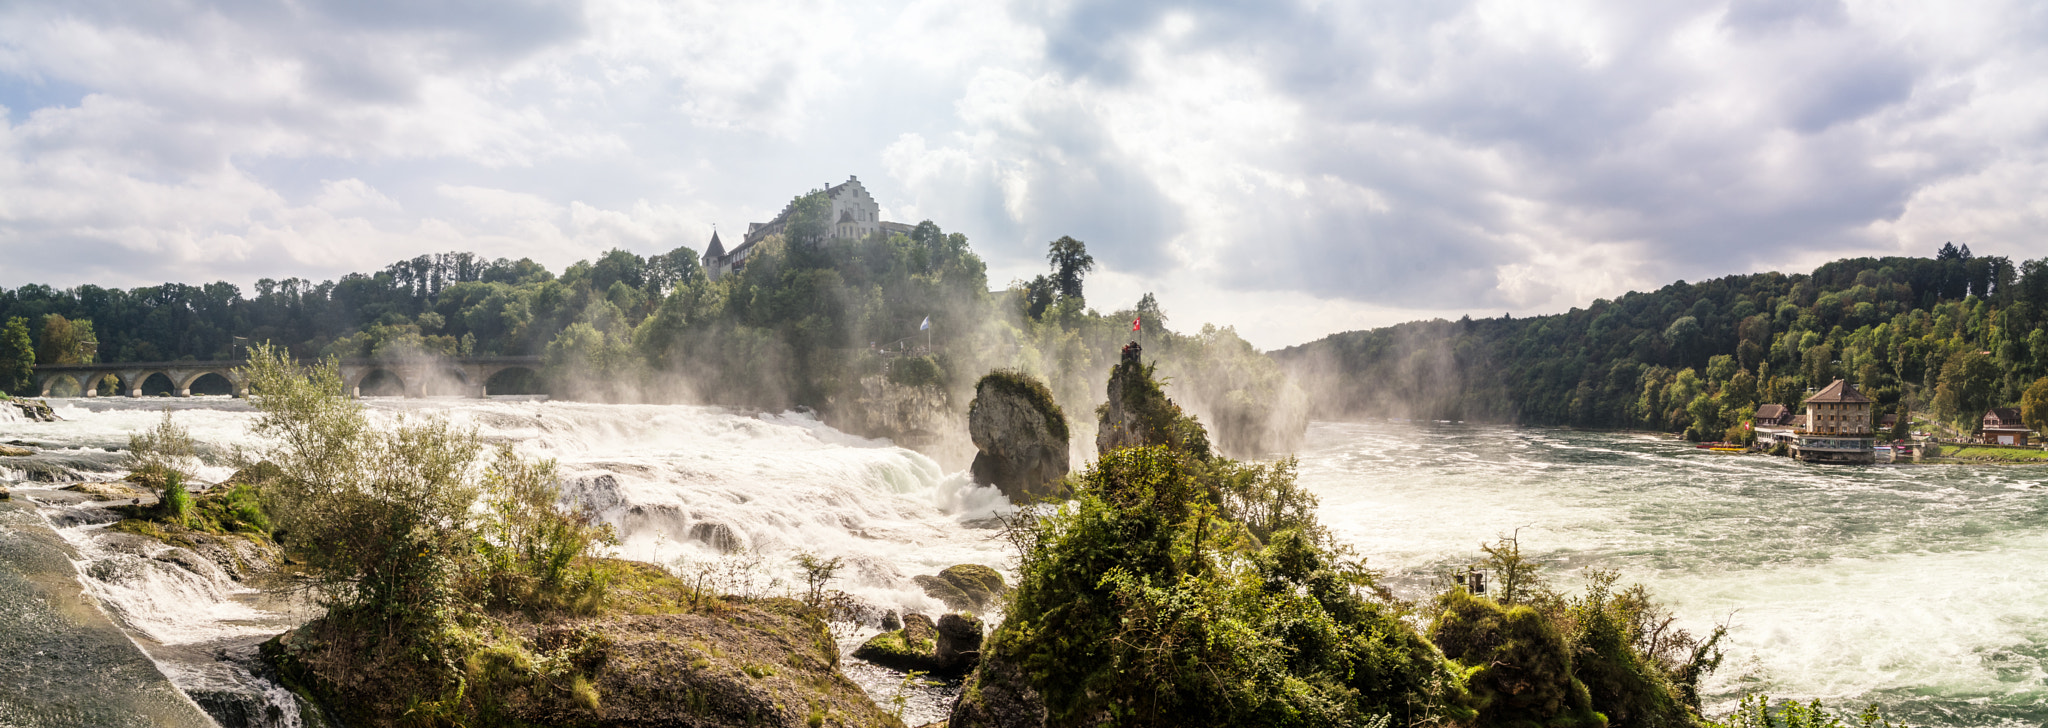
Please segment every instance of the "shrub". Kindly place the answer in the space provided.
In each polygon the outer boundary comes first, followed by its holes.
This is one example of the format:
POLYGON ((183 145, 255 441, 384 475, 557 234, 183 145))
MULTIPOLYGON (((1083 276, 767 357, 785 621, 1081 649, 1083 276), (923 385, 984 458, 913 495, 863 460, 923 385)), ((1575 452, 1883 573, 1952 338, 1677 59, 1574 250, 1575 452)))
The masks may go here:
POLYGON ((887 380, 895 384, 914 387, 927 386, 943 386, 946 378, 945 370, 933 356, 906 357, 895 360, 888 365, 887 380))
POLYGON ((1455 588, 1439 598, 1439 614, 1430 626, 1429 638, 1449 657, 1473 668, 1465 683, 1479 703, 1479 725, 1535 728, 1541 726, 1560 728, 1605 726, 1606 718, 1594 712, 1587 687, 1573 675, 1572 651, 1551 621, 1528 606, 1507 607, 1455 588))
POLYGON ((193 512, 193 498, 184 485, 182 475, 173 469, 164 476, 165 484, 163 494, 158 504, 158 520, 182 526, 187 524, 193 512))
POLYGON ((161 481, 169 472, 187 473, 196 459, 196 446, 188 431, 174 422, 172 413, 166 409, 159 424, 152 428, 130 436, 127 460, 132 472, 147 482, 161 481))

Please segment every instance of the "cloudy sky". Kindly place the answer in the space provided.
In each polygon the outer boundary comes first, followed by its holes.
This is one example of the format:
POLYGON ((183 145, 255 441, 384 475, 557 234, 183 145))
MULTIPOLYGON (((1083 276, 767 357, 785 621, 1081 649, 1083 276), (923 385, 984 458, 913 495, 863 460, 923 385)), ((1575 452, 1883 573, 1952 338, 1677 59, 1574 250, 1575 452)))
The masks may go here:
POLYGON ((1085 240, 1101 264, 1089 300, 1110 310, 1155 290, 1177 327, 1228 323, 1262 347, 1281 347, 1338 331, 1441 315, 1555 312, 1634 289, 1758 270, 1802 271, 1841 255, 1928 254, 1945 240, 2017 259, 2048 256, 2048 7, 2038 2, 1608 2, 992 0, 885 2, 564 0, 8 0, 0 3, 0 285, 133 285, 296 276, 323 279, 427 252, 465 250, 562 266, 617 246, 650 255, 771 217, 791 196, 856 174, 896 221, 932 220, 970 237, 997 284, 1042 272, 1045 242, 1064 234, 1085 240))

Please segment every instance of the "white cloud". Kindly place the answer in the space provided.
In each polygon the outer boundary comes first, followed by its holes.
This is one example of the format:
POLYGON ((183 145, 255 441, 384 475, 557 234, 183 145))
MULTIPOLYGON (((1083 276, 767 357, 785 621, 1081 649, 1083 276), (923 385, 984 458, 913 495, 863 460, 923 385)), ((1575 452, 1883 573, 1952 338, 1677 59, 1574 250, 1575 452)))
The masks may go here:
POLYGON ((1177 324, 1234 323, 1259 345, 1289 344, 1318 333, 1442 314, 1554 311, 1670 281, 1765 269, 1797 270, 1843 254, 1926 253, 1944 240, 1968 241, 1978 253, 2039 256, 2048 130, 2048 20, 2025 3, 1752 2, 1696 6, 1581 0, 1540 6, 1491 0, 1430 4, 1108 0, 722 2, 600 0, 501 4, 55 0, 0 6, 0 253, 10 259, 0 284, 327 277, 449 248, 563 265, 616 246, 653 254, 772 216, 793 194, 859 173, 893 216, 968 233, 999 283, 1039 272, 1044 242, 1066 234, 1087 240, 1104 268, 1090 288, 1111 308, 1157 290, 1177 324))

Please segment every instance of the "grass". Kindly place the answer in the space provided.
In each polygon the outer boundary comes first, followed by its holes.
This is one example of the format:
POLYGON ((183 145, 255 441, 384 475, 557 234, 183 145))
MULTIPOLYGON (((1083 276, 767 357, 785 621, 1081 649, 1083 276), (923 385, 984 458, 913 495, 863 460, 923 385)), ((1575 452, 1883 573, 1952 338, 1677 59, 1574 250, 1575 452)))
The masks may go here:
POLYGON ((1966 446, 1952 449, 1945 446, 1939 459, 1946 460, 2016 462, 2037 463, 2048 462, 2048 451, 1985 447, 1972 447, 1966 446))

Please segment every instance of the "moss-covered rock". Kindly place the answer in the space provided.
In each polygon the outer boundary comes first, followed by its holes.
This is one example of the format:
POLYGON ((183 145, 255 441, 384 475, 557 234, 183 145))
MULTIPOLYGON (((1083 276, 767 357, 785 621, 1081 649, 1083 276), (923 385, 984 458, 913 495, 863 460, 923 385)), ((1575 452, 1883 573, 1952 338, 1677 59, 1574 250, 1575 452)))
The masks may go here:
POLYGON ((676 601, 685 586, 650 566, 616 562, 619 573, 609 610, 590 617, 551 616, 534 622, 516 614, 486 617, 430 645, 402 645, 377 631, 350 624, 345 616, 330 615, 268 642, 262 651, 294 690, 312 696, 349 726, 429 725, 672 726, 873 726, 901 728, 901 721, 883 711, 855 684, 838 671, 839 651, 817 611, 789 599, 676 601))
POLYGON ((928 595, 945 603, 949 609, 966 612, 986 612, 998 605, 1009 590, 1000 574, 990 567, 974 564, 963 564, 947 568, 936 576, 921 575, 912 578, 928 595))
POLYGON ((984 629, 980 619, 969 615, 950 613, 941 616, 936 623, 924 615, 910 614, 903 618, 904 628, 876 635, 854 651, 854 657, 888 668, 903 671, 919 671, 942 675, 961 675, 972 669, 978 660, 984 629))
POLYGON ((1058 494, 1060 480, 1069 470, 1069 431, 1065 417, 1044 384, 1029 375, 1011 370, 996 370, 980 379, 968 415, 970 436, 978 452, 970 468, 977 482, 996 485, 1014 502, 1029 502, 1058 494))

